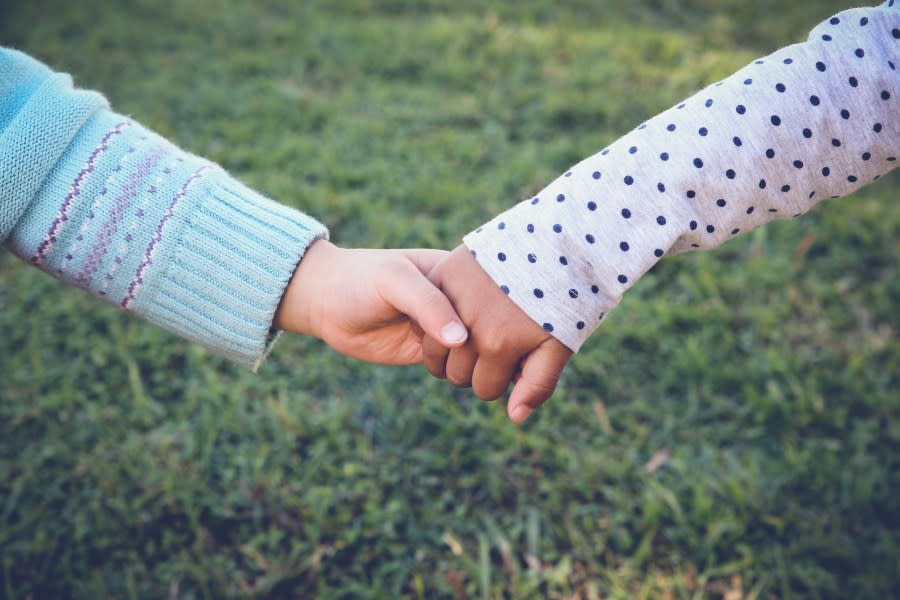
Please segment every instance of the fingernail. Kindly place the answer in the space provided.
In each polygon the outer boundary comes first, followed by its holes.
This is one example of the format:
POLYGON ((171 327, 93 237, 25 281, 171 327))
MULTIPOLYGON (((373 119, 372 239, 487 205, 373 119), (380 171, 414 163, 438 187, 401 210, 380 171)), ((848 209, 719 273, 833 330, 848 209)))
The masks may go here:
POLYGON ((531 411, 527 406, 520 404, 513 408, 510 416, 512 421, 516 423, 523 421, 529 416, 531 411))
POLYGON ((441 331, 441 337, 444 342, 454 344, 465 340, 468 334, 466 328, 460 323, 456 321, 453 321, 446 324, 441 331))

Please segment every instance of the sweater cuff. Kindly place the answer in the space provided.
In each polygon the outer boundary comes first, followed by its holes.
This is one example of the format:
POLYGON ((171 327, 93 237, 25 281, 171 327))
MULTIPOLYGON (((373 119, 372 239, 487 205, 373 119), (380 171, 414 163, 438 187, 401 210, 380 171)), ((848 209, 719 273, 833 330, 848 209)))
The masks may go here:
POLYGON ((182 188, 183 197, 178 203, 190 209, 169 211, 173 221, 170 225, 175 243, 165 250, 160 247, 137 280, 141 288, 126 296, 121 305, 164 328, 254 370, 261 364, 277 338, 272 322, 285 289, 306 249, 315 241, 329 236, 325 226, 303 213, 272 201, 243 185, 217 166, 208 164, 199 168, 182 188), (163 267, 156 272, 152 267, 153 262, 163 267))

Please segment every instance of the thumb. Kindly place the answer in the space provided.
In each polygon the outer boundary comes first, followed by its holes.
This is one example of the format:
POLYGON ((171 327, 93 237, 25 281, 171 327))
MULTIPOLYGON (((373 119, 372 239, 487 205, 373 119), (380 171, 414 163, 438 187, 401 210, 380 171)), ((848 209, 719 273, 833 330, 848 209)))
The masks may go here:
POLYGON ((380 281, 379 292, 386 301, 418 324, 425 333, 447 347, 457 347, 466 342, 468 332, 462 321, 445 295, 423 275, 413 262, 406 262, 405 268, 391 270, 391 276, 380 281))
POLYGON ((560 376, 573 352, 554 339, 545 342, 526 357, 522 364, 522 369, 520 375, 516 380, 507 405, 508 416, 513 423, 520 424, 529 417, 532 412, 550 398, 554 391, 560 376))

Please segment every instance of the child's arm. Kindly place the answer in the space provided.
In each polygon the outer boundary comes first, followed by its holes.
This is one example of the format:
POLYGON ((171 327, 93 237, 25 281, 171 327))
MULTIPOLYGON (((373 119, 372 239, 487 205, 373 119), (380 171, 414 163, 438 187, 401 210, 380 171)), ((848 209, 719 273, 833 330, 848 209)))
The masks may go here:
MULTIPOLYGON (((790 46, 754 63, 652 119, 597 154, 579 163, 534 197, 505 212, 463 239, 482 268, 533 321, 575 352, 632 285, 663 256, 696 248, 711 248, 771 220, 797 217, 825 198, 843 196, 881 177, 895 166, 900 147, 900 5, 891 0, 876 8, 847 10, 814 28, 807 42, 790 46)), ((470 345, 486 337, 472 328, 470 345)), ((428 367, 438 372, 439 351, 428 367)), ((461 298, 449 295, 458 306, 461 298)))
POLYGON ((220 167, 180 149, 127 117, 114 113, 100 93, 74 89, 70 78, 15 50, 0 48, 0 240, 23 260, 180 335, 251 368, 260 363, 275 338, 275 327, 316 335, 348 355, 375 362, 407 363, 421 360, 421 331, 414 322, 438 338, 446 325, 458 331, 451 343, 462 343, 466 334, 447 299, 423 276, 443 254, 436 251, 341 250, 327 242, 325 226, 305 214, 269 200, 233 179, 220 167))

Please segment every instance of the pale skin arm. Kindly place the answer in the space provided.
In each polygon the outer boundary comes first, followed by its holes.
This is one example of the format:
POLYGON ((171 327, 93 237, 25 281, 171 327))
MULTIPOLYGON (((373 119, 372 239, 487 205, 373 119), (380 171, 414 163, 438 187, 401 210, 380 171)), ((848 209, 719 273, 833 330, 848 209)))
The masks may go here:
POLYGON ((379 364, 405 365, 423 362, 422 337, 427 334, 448 348, 461 346, 466 341, 467 331, 448 298, 424 276, 449 254, 445 251, 426 249, 388 250, 339 248, 327 240, 318 240, 308 248, 285 291, 275 316, 274 326, 279 329, 317 337, 339 352, 356 359, 379 364))
POLYGON ((516 380, 507 405, 508 417, 515 423, 521 423, 551 396, 572 352, 535 322, 504 294, 497 285, 483 270, 465 246, 459 245, 429 273, 429 278, 450 300, 469 329, 468 342, 449 349, 432 336, 426 336, 423 345, 425 366, 433 376, 445 378, 457 386, 471 385, 475 394, 485 400, 493 400, 503 395, 511 381, 516 380))

